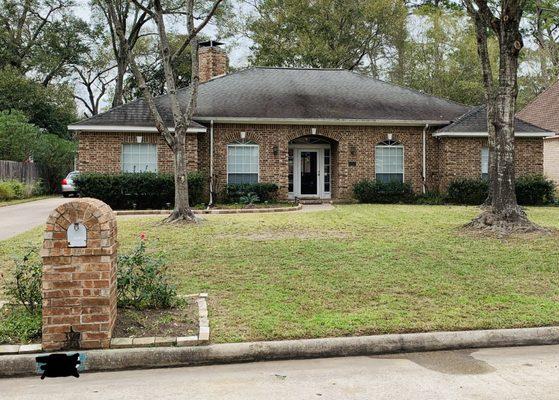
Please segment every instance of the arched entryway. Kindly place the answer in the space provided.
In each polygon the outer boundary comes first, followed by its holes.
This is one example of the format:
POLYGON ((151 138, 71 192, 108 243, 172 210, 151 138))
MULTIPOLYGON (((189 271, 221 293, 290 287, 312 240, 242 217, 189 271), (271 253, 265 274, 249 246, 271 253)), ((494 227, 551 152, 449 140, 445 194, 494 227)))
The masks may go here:
POLYGON ((318 135, 300 136, 290 141, 288 145, 288 194, 289 198, 312 199, 328 199, 332 198, 335 191, 335 177, 336 173, 334 168, 337 149, 337 141, 318 135))

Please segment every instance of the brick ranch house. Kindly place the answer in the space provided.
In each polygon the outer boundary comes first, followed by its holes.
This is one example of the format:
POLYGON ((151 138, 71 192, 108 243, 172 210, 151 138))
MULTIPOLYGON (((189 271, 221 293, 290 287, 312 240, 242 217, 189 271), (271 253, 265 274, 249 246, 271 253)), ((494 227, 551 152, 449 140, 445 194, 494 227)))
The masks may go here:
POLYGON ((543 129, 554 132, 556 134, 544 139, 544 174, 556 182, 559 186, 559 81, 557 81, 522 109, 517 115, 524 120, 543 129))
MULTIPOLYGON (((363 179, 393 180, 410 182, 415 192, 444 191, 451 180, 463 177, 478 178, 487 173, 488 158, 486 125, 483 108, 472 108, 346 70, 286 68, 251 68, 227 75, 228 57, 214 42, 206 42, 200 50, 200 89, 194 121, 190 127, 186 145, 189 171, 201 171, 213 184, 213 192, 218 193, 229 183, 269 182, 279 184, 281 198, 351 199, 353 185, 363 179)), ((119 173, 123 171, 144 171, 173 172, 172 153, 157 133, 147 106, 142 98, 70 126, 78 137, 78 169, 82 172, 119 173)), ((543 138, 551 133, 519 120, 516 124, 517 175, 543 173, 543 138)), ((163 94, 155 100, 168 126, 172 126, 169 98, 163 94)), ((180 99, 186 103, 189 88, 179 90, 180 99)))

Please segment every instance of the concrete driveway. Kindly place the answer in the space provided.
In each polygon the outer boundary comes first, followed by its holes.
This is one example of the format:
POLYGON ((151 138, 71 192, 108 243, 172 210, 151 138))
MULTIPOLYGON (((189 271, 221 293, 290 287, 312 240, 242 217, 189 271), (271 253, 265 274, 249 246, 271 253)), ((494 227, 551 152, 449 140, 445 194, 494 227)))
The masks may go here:
POLYGON ((469 399, 534 399, 543 400, 559 398, 559 346, 540 346, 402 354, 386 356, 337 358, 325 359, 268 362, 169 369, 145 370, 82 374, 80 378, 62 378, 41 380, 37 377, 19 378, 0 380, 0 398, 13 399, 53 399, 57 400, 118 399, 219 399, 236 400, 259 399, 270 400, 329 399, 333 400, 360 399, 428 400, 469 399))
POLYGON ((0 207, 0 240, 4 240, 24 232, 45 223, 50 212, 60 205, 70 200, 61 197, 59 198, 51 198, 3 207, 0 207))

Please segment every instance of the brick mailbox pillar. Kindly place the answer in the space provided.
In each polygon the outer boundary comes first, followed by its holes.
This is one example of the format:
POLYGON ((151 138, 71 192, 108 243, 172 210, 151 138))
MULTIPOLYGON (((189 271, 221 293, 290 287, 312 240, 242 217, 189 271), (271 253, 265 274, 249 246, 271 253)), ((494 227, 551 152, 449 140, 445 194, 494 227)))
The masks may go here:
POLYGON ((50 351, 79 348, 88 349, 109 347, 116 318, 117 295, 116 288, 117 225, 112 209, 100 200, 89 198, 84 198, 68 202, 55 209, 50 215, 47 221, 41 255, 43 259, 43 272, 42 289, 43 299, 42 336, 43 350, 50 351))

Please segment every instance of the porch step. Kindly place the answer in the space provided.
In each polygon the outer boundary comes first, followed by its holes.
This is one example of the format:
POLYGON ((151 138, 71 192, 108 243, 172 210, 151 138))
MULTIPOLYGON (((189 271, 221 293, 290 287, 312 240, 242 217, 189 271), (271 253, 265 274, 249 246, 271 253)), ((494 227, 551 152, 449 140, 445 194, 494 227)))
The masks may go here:
POLYGON ((323 203, 327 202, 322 199, 300 199, 299 202, 299 204, 305 205, 320 204, 325 204, 323 203))

